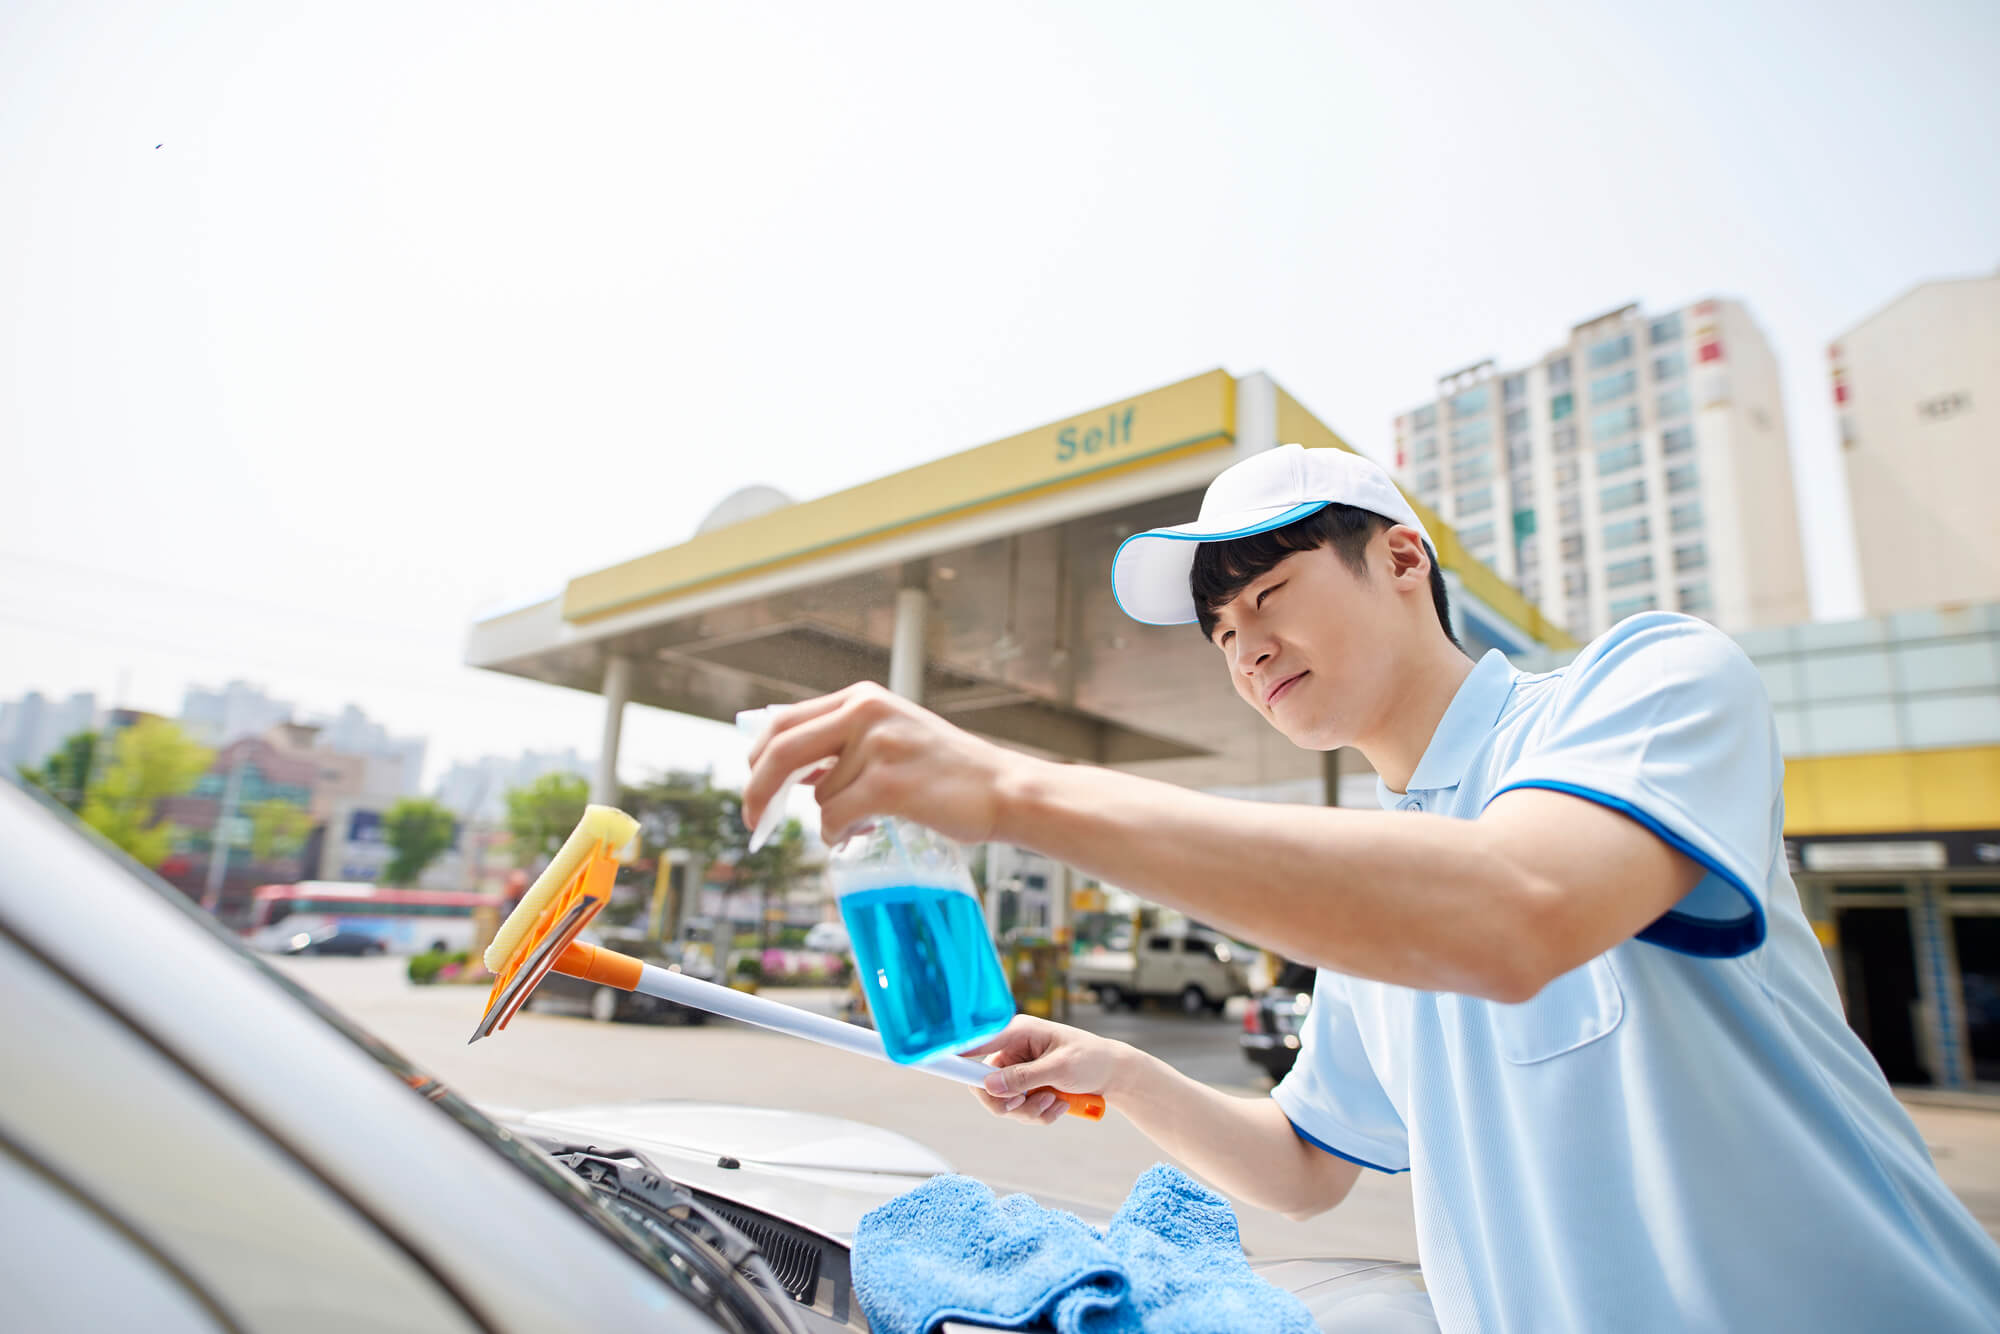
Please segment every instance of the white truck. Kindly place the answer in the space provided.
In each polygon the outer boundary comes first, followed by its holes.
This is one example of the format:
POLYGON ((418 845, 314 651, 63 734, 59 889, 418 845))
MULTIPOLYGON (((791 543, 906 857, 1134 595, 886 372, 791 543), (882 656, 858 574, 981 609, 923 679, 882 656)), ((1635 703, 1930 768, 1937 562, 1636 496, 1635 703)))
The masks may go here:
POLYGON ((1152 998, 1170 1000, 1190 1015, 1206 1011, 1220 1015, 1228 998, 1251 993, 1245 952, 1214 932, 1184 920, 1135 932, 1134 949, 1097 951, 1071 959, 1069 971, 1071 985, 1091 992, 1108 1010, 1123 1005, 1136 1009, 1142 1000, 1152 998))

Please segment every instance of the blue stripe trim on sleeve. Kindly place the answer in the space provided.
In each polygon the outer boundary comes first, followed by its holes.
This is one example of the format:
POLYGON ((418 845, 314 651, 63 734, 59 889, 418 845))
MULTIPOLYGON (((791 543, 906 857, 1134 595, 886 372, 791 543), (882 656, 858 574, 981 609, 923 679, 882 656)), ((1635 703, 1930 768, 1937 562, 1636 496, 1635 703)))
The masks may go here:
POLYGON ((1544 788, 1589 800, 1625 815, 1720 878, 1742 896, 1749 910, 1744 916, 1727 920, 1711 919, 1671 910, 1637 933, 1637 939, 1689 956, 1705 958, 1733 958, 1749 953, 1764 942, 1767 924, 1761 903, 1737 875, 1648 812, 1620 798, 1577 785, 1550 780, 1529 780, 1504 786, 1487 798, 1487 805, 1503 793, 1521 788, 1544 788))
POLYGON ((1326 1143, 1309 1133, 1288 1117, 1291 1126, 1297 1136, 1328 1154, 1362 1167, 1389 1175, 1401 1174, 1409 1169, 1390 1169, 1343 1152, 1326 1143))

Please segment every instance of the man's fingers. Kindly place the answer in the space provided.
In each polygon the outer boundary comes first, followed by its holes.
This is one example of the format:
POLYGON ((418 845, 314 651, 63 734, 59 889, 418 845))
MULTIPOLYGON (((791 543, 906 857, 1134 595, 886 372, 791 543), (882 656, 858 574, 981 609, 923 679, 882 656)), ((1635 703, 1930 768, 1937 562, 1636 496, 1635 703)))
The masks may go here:
MULTIPOLYGON (((786 777, 796 770, 840 754, 846 742, 850 724, 848 716, 835 707, 797 724, 788 722, 781 731, 775 733, 754 762, 750 779, 744 788, 743 799, 746 822, 753 825, 786 777)), ((808 705, 791 706, 802 710, 808 705)))
POLYGON ((788 729, 816 718, 837 708, 844 702, 847 692, 843 690, 789 705, 776 706, 771 725, 763 736, 754 743, 749 756, 749 763, 754 768, 761 755, 776 737, 788 729))

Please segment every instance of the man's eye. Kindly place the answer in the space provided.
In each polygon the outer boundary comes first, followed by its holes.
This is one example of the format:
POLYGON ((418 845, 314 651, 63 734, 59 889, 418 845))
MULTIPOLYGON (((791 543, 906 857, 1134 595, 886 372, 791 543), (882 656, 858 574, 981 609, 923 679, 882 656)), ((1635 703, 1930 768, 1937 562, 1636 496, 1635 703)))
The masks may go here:
POLYGON ((1233 631, 1225 631, 1218 641, 1218 647, 1222 647, 1226 648, 1233 637, 1233 631))

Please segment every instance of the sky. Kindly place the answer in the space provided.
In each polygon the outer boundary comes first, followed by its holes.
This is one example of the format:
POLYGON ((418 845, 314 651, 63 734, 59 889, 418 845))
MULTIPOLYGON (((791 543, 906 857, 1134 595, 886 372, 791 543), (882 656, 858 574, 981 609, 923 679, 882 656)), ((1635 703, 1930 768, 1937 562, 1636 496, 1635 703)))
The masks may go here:
MULTIPOLYGON (((596 698, 464 668, 464 632, 478 614, 555 593, 569 576, 684 539, 724 495, 759 481, 806 499, 1215 367, 1269 372, 1358 448, 1386 458, 1395 414, 1431 396, 1438 374, 1484 358, 1534 360, 1581 320, 1629 301, 1664 310, 1713 294, 1745 300, 1780 358, 1816 617, 1857 615, 1859 597, 1825 369, 1826 343, 1916 282, 2000 267, 2000 5, 1790 5, 940 4, 128 4, 12 0, 0 10, 0 644, 0 699, 37 689, 176 713, 185 686, 245 678, 319 713, 353 700, 396 732, 428 735, 432 778, 451 759, 599 744, 596 698)), ((635 706, 626 718, 623 776, 713 764, 726 782, 743 772, 728 729, 635 706)))

